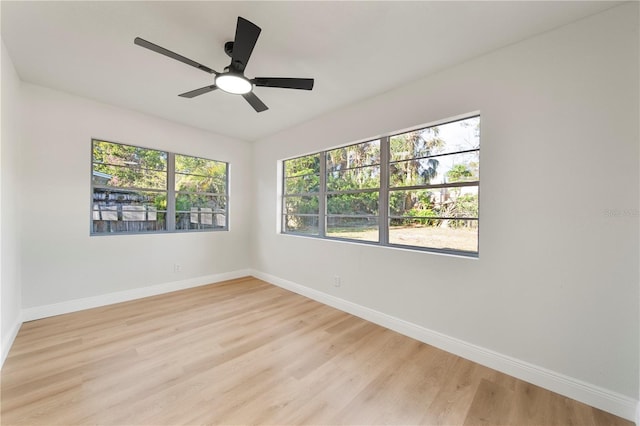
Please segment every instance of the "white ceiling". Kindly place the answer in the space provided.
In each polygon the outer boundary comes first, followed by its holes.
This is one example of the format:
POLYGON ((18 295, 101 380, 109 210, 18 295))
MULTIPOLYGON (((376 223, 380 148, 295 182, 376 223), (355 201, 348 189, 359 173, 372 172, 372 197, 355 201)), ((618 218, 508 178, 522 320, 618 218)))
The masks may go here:
POLYGON ((171 120, 248 141, 254 141, 318 116, 386 91, 447 67, 614 6, 620 2, 573 1, 495 2, 270 2, 49 2, 1 1, 1 28, 2 38, 22 80, 171 120), (212 84, 211 75, 136 45, 132 41, 138 36, 219 71, 230 63, 222 45, 234 37, 237 15, 246 18, 263 29, 246 71, 247 77, 314 77, 316 83, 312 92, 258 87, 254 91, 271 109, 258 114, 240 97, 217 91, 191 99, 180 98, 177 94, 212 84))

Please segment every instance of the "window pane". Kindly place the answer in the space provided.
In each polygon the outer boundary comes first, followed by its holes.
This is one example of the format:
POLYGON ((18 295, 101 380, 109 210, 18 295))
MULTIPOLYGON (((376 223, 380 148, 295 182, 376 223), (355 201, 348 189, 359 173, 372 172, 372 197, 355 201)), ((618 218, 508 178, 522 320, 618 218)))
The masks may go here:
POLYGON ((458 154, 454 154, 436 157, 419 159, 413 159, 389 164, 390 182, 390 187, 396 187, 447 183, 473 181, 479 180, 479 151, 474 151, 458 154))
POLYGON ((298 233, 302 234, 313 235, 319 235, 318 219, 317 215, 308 216, 288 215, 283 215, 283 224, 284 232, 298 233))
POLYGON ((436 158, 439 162, 438 174, 435 179, 435 182, 440 181, 444 183, 475 181, 479 181, 479 151, 474 151, 458 154, 448 155, 436 158))
POLYGON ((191 230, 204 229, 223 228, 227 226, 226 217, 227 213, 226 208, 226 197, 201 194, 192 194, 178 193, 176 196, 176 230, 191 230))
POLYGON ((380 163, 380 140, 375 140, 367 142, 353 145, 328 151, 326 155, 327 167, 327 171, 333 171, 372 165, 376 165, 380 163))
POLYGON ((320 174, 320 155, 318 154, 308 156, 300 157, 284 161, 284 173, 285 177, 291 177, 307 175, 320 174))
POLYGON ((218 176, 208 176, 176 174, 175 179, 175 187, 176 191, 199 192, 213 193, 222 194, 226 193, 226 175, 218 176))
POLYGON ((302 175, 304 176, 284 178, 285 186, 284 190, 285 194, 295 194, 315 192, 319 192, 319 187, 320 175, 302 175))
POLYGON ((355 193, 349 194, 327 195, 327 212, 330 216, 332 214, 345 215, 368 215, 377 216, 378 212, 379 192, 371 192, 367 193, 355 193))
POLYGON ((153 206, 160 210, 166 210, 166 192, 138 191, 115 190, 98 188, 94 188, 93 193, 93 197, 94 203, 98 203, 101 205, 142 205, 153 206))
POLYGON ((176 198, 175 202, 176 230, 201 230, 227 228, 227 195, 210 195, 214 194, 227 194, 227 163, 203 158, 175 154, 175 167, 176 171, 175 180, 176 198))
POLYGON ((165 171, 158 171, 126 166, 114 166, 102 164, 93 164, 93 184, 104 185, 121 188, 167 189, 167 175, 165 171))
POLYGON ((440 153, 444 143, 438 136, 437 128, 428 128, 390 137, 390 161, 396 161, 423 157, 440 153))
POLYGON ((328 171, 327 176, 327 191, 340 191, 373 188, 379 188, 380 184, 380 165, 372 166, 353 169, 328 171))
POLYGON ((176 172, 175 181, 175 187, 177 191, 202 192, 216 193, 225 194, 227 181, 227 163, 218 161, 195 157, 176 154, 175 159, 176 172))
POLYGON ((319 201, 317 196, 287 196, 284 200, 284 214, 319 214, 319 201))
POLYGON ((92 231, 94 233, 135 233, 161 231, 166 231, 166 212, 162 211, 156 212, 155 220, 139 221, 123 221, 103 219, 104 220, 93 220, 92 231))
POLYGON ((114 165, 147 169, 161 171, 167 171, 167 153, 162 151, 155 150, 120 144, 94 140, 93 143, 93 162, 114 165))
POLYGON ((176 211, 191 211, 191 207, 208 207, 217 210, 226 210, 226 196, 222 196, 202 194, 182 193, 178 193, 176 196, 176 211))
POLYGON ((327 218, 327 236, 332 237, 377 242, 379 241, 378 218, 374 216, 366 217, 339 217, 331 216, 327 218))
POLYGON ((467 150, 478 149, 479 145, 480 117, 474 117, 441 125, 418 130, 390 137, 390 145, 391 161, 396 161, 467 150))
POLYGON ((188 212, 182 211, 176 213, 176 230, 190 230, 213 229, 224 228, 227 226, 225 210, 215 209, 208 207, 192 207, 188 212))
POLYGON ((478 186, 469 186, 467 187, 458 187, 423 190, 393 191, 389 192, 389 207, 390 217, 395 218, 405 217, 408 218, 441 218, 445 217, 478 218, 478 186))
POLYGON ((176 154, 175 157, 175 169, 176 173, 195 175, 217 178, 220 180, 225 180, 227 169, 227 163, 203 158, 176 154))
POLYGON ((157 192, 111 191, 95 188, 93 195, 93 207, 92 211, 93 227, 93 232, 99 233, 124 232, 142 232, 166 230, 166 193, 157 192))
POLYGON ((427 219, 413 220, 403 219, 390 219, 389 242, 393 244, 431 248, 477 252, 478 248, 478 220, 448 220, 450 221, 427 219))

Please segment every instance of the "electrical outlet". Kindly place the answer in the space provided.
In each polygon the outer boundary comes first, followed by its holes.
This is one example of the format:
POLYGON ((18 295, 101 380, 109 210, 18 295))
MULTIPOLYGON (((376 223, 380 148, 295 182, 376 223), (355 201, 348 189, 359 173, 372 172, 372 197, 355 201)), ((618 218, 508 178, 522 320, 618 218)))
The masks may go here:
POLYGON ((333 279, 334 287, 340 287, 341 285, 341 277, 339 276, 334 276, 334 281, 333 279))
POLYGON ((174 272, 177 273, 181 272, 182 270, 182 266, 179 264, 174 264, 174 272))

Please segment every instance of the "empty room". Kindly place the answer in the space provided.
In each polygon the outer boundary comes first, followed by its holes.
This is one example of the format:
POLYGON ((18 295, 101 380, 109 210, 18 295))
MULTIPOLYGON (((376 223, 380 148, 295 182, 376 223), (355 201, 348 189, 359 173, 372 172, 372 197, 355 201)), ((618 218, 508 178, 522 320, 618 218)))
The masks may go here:
POLYGON ((1 425, 311 425, 640 425, 640 3, 636 1, 290 1, 121 1, 1 1, 0 244, 1 425))

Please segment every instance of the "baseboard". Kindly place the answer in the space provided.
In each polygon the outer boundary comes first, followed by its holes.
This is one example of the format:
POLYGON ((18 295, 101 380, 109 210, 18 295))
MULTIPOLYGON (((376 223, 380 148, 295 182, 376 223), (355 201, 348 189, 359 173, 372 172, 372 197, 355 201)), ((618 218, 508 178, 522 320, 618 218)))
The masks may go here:
POLYGON ((458 339, 354 303, 269 274, 253 270, 250 274, 262 280, 362 318, 415 339, 488 367, 608 412, 632 421, 638 425, 637 414, 638 401, 626 396, 529 363, 458 339))
POLYGON ((46 305, 23 309, 22 314, 23 321, 30 321, 44 318, 108 305, 142 298, 195 287, 243 277, 251 275, 251 271, 247 269, 198 277, 183 280, 170 282, 139 288, 90 297, 62 302, 54 304, 46 305))
POLYGON ((12 326, 9 334, 2 340, 2 344, 0 356, 0 369, 2 368, 10 350, 23 322, 21 318, 17 318, 16 322, 12 326))
POLYGON ((640 426, 640 400, 637 404, 636 412, 636 416, 635 421, 636 426, 640 426))

